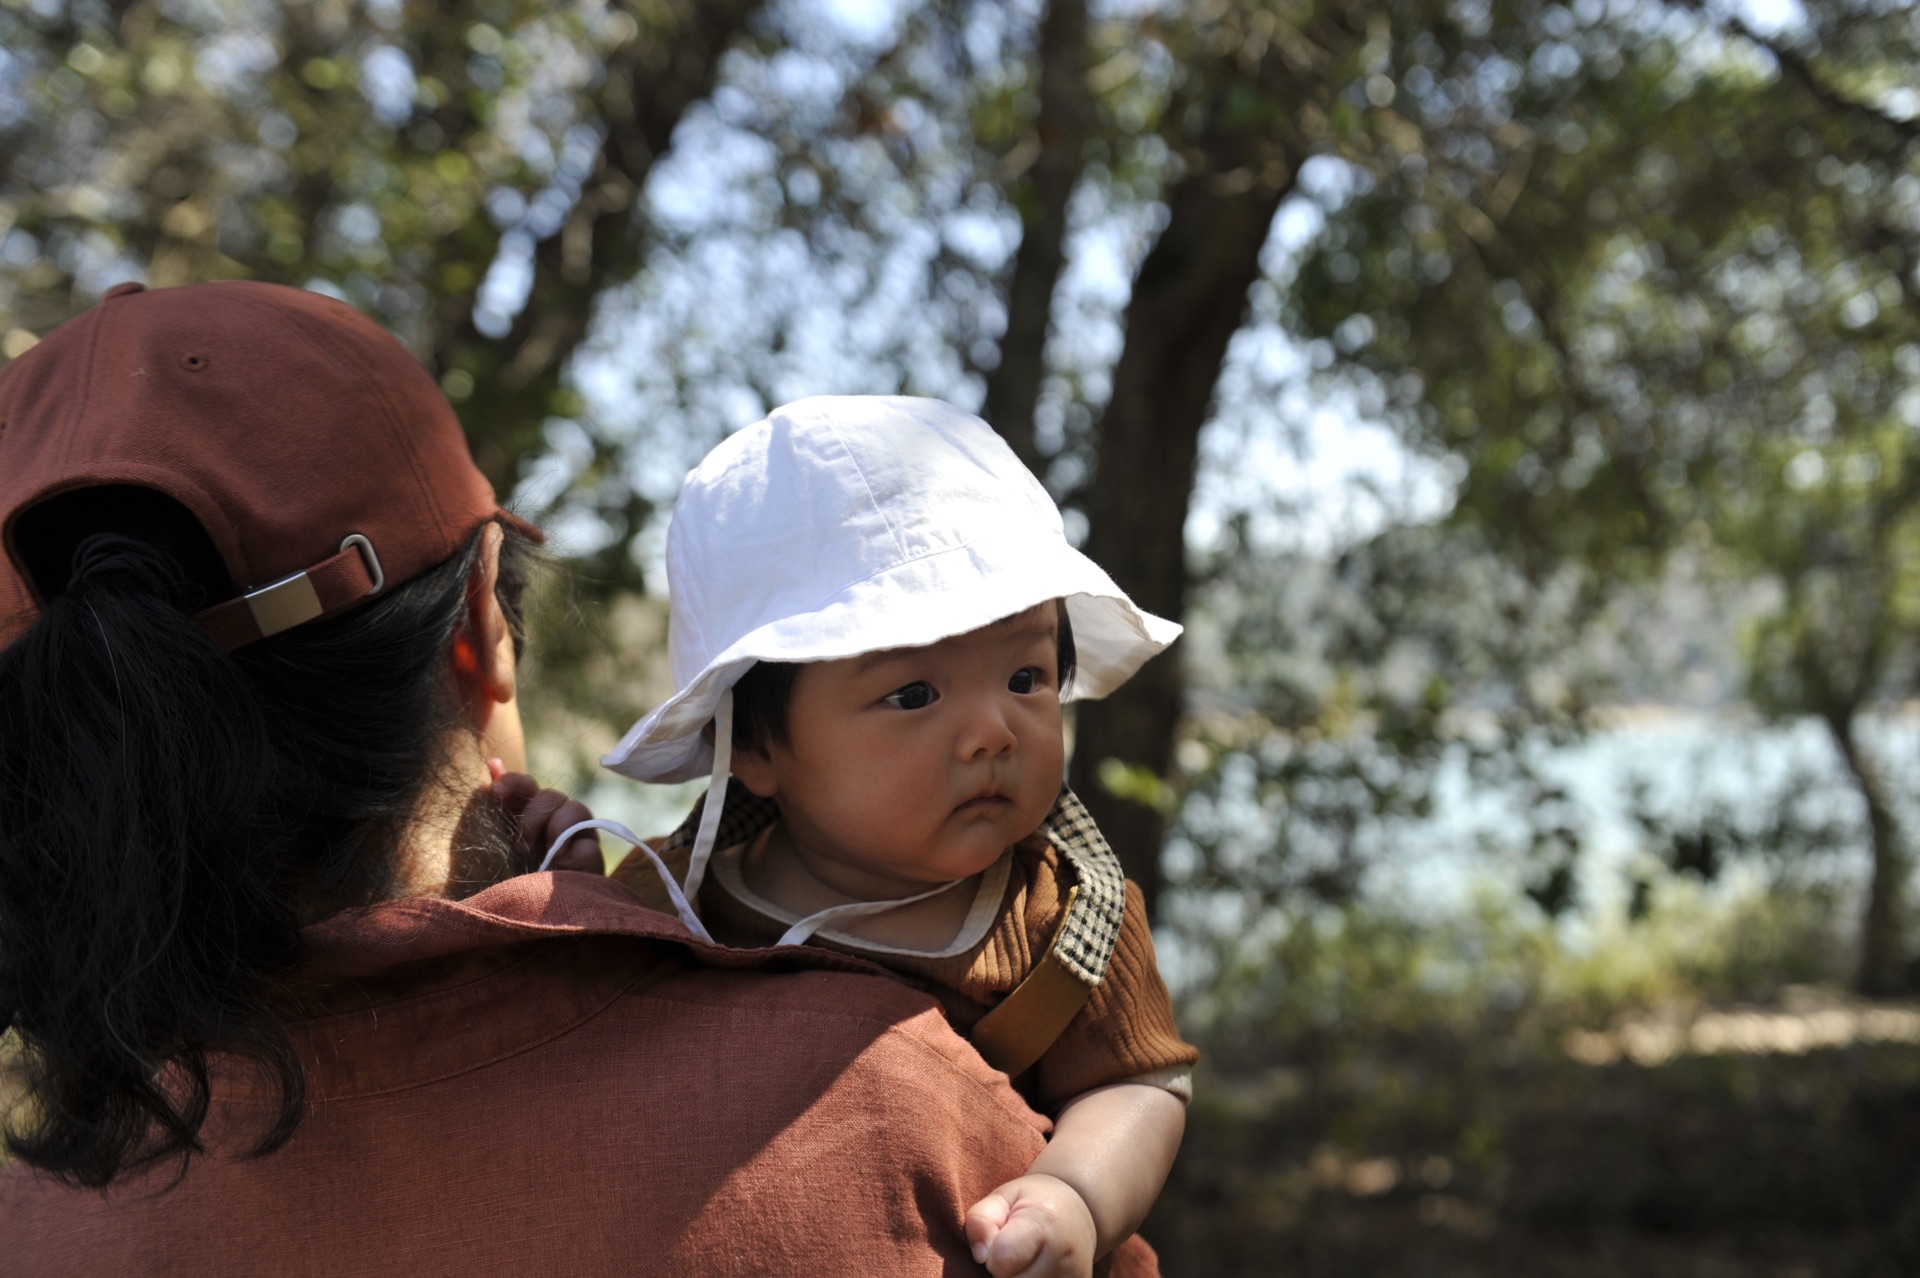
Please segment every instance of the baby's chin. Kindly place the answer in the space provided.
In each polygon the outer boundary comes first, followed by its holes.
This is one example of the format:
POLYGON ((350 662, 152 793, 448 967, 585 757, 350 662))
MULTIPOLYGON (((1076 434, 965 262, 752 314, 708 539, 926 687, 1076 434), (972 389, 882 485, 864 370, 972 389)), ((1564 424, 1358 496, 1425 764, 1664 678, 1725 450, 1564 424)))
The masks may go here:
POLYGON ((953 878, 964 877, 987 869, 1000 859, 1007 849, 1037 832, 1051 806, 1032 814, 1015 806, 993 817, 959 815, 959 828, 950 835, 945 860, 953 878))

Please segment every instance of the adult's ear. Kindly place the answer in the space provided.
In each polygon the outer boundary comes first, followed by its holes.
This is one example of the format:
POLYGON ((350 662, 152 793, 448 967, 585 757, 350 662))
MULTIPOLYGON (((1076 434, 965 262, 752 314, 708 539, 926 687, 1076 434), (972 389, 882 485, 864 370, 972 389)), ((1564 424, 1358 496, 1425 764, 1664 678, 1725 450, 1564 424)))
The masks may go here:
POLYGON ((500 555, 505 533, 496 522, 483 526, 481 551, 467 584, 467 625, 455 639, 452 661, 457 679, 465 686, 480 722, 475 725, 484 729, 490 707, 514 701, 517 692, 516 658, 510 625, 497 597, 500 555))

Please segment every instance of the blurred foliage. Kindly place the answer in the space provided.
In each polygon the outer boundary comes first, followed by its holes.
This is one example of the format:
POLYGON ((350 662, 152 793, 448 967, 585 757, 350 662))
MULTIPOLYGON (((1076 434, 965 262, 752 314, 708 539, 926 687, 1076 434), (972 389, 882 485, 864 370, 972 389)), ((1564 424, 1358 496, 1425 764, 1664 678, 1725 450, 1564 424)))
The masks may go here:
POLYGON ((382 320, 434 368, 492 481, 553 527, 578 573, 543 597, 535 750, 542 772, 581 783, 612 732, 662 697, 659 517, 688 466, 727 430, 803 393, 900 392, 1023 405, 1002 427, 1125 586, 1191 625, 1179 653, 1137 683, 1131 743, 1087 713, 1078 726, 1100 794, 1168 826, 1164 936, 1210 1058, 1188 1154, 1149 1230, 1184 1272, 1577 1273, 1910 1273, 1920 1252, 1911 1049, 1592 1066, 1567 1059, 1561 1036, 1645 1010, 1768 1000, 1782 984, 1906 982, 1914 812, 1885 708, 1920 689, 1920 10, 1884 0, 1803 0, 1777 30, 1690 0, 1225 0, 1051 9, 1039 0, 908 0, 861 15, 806 0, 456 0, 0 0, 0 355, 9 358, 114 283, 249 276, 334 291, 382 320), (1619 910, 1588 871, 1595 825, 1556 762, 1604 732, 1619 702, 1736 699, 1782 722, 1817 721, 1836 764, 1732 792, 1636 796, 1619 910), (1217 498, 1261 458, 1303 453, 1315 412, 1384 425, 1445 492, 1419 511, 1372 492, 1379 519, 1317 539, 1300 508, 1217 498), (1410 877, 1461 793, 1493 807, 1469 832, 1488 889, 1451 915, 1410 877), (1863 928, 1837 856, 1868 850, 1863 928), (1239 439, 1203 457, 1201 424, 1239 439))
POLYGON ((1783 985, 1826 984, 1844 976, 1845 932, 1834 893, 1816 886, 1785 890, 1758 881, 1719 895, 1680 880, 1660 885, 1644 919, 1604 923, 1575 941, 1536 913, 1489 887, 1461 917, 1433 919, 1410 908, 1354 903, 1333 911, 1298 907, 1258 952, 1246 952, 1190 1003, 1197 1032, 1219 1038, 1210 1066, 1234 1074, 1301 1053, 1373 1050, 1393 1041, 1433 1033, 1508 1036, 1556 1049, 1566 1028, 1607 1024, 1616 1016, 1651 1007, 1677 1010, 1770 1000, 1783 985))
MULTIPOLYGON (((1456 505, 1444 524, 1453 562, 1422 566, 1386 544, 1348 556, 1377 566, 1378 632, 1424 652, 1432 673, 1415 698, 1361 698, 1386 726, 1441 687, 1531 721, 1502 731, 1577 730, 1598 686, 1557 678, 1550 705, 1515 680, 1553 673, 1552 645, 1528 655, 1502 644, 1539 627, 1512 614, 1543 609, 1576 645, 1626 589, 1657 579, 1682 557, 1774 591, 1746 635, 1747 693, 1762 710, 1823 721, 1866 807, 1873 869, 1863 927, 1862 984, 1888 990, 1906 983, 1909 848, 1883 768, 1857 730, 1867 707, 1915 691, 1916 514, 1920 483, 1920 132, 1914 116, 1920 20, 1910 6, 1806 5, 1804 27, 1771 39, 1689 6, 1499 4, 1461 11, 1465 39, 1443 25, 1396 26, 1383 12, 1369 78, 1348 85, 1330 122, 1337 179, 1324 185, 1325 226, 1285 285, 1283 309, 1324 351, 1324 377, 1397 423, 1410 445, 1461 466, 1456 505), (1506 609, 1479 607, 1456 573, 1485 554, 1507 576, 1506 609), (1470 647, 1497 656, 1491 680, 1453 668, 1470 647), (1443 600, 1429 618, 1409 617, 1397 597, 1443 600)), ((1381 646, 1349 628, 1340 659, 1378 675, 1381 646)))
MULTIPOLYGON (((604 290, 628 283, 640 263, 636 196, 683 109, 710 89, 720 53, 746 23, 750 2, 542 5, 496 0, 449 6, 336 0, 205 0, 196 3, 9 0, 0 6, 0 316, 7 356, 123 278, 157 285, 240 276, 316 288, 344 297, 388 326, 426 360, 459 410, 483 470, 505 492, 550 420, 578 413, 578 396, 562 376, 604 290)), ((625 484, 598 491, 602 517, 635 530, 651 511, 625 484)), ((589 565, 589 579, 633 583, 632 561, 618 553, 589 565)))
POLYGON ((1383 535, 1328 562, 1322 555, 1261 553, 1242 526, 1232 528, 1201 573, 1192 736, 1181 748, 1188 797, 1172 853, 1178 883, 1200 909, 1218 908, 1219 893, 1241 893, 1241 907, 1262 913, 1306 894, 1330 906, 1347 905, 1361 893, 1368 870, 1417 844, 1436 814, 1435 790, 1449 768, 1466 777, 1476 793, 1505 793, 1520 821, 1503 842, 1527 891, 1550 916, 1575 905, 1574 875, 1584 846, 1583 820, 1540 761, 1581 736, 1586 707, 1609 690, 1613 665, 1581 647, 1587 615, 1565 582, 1536 583, 1490 552, 1474 529, 1414 526, 1383 535))
POLYGON ((1847 1005, 1803 982, 1840 979, 1850 966, 1831 896, 1751 890, 1717 899, 1669 886, 1646 922, 1568 946, 1558 931, 1502 899, 1484 899, 1476 917, 1440 927, 1421 917, 1356 907, 1299 921, 1263 962, 1227 974, 1193 1009, 1206 1056, 1181 1163, 1147 1226, 1172 1274, 1655 1275, 1903 1274, 1920 1253, 1920 1133, 1914 1122, 1920 1063, 1911 1044, 1857 1041, 1828 1051, 1684 1053, 1655 1065, 1581 1063, 1566 1050, 1569 1031, 1618 1025, 1649 1008, 1682 1021, 1707 1004, 1732 1002, 1787 1021, 1847 1005))

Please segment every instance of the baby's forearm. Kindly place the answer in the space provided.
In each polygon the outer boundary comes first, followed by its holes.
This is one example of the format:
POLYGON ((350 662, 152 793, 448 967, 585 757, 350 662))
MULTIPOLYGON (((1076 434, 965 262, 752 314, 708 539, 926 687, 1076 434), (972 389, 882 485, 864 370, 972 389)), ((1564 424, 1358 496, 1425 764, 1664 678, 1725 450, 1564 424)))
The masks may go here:
POLYGON ((1156 1086, 1121 1083, 1081 1094, 1064 1106, 1048 1145, 1029 1168, 1029 1174, 1050 1175, 1070 1185, 1085 1202, 1093 1218, 1098 1236, 1097 1255, 1104 1255, 1135 1232, 1161 1191, 1184 1132, 1186 1104, 1179 1098, 1156 1086))

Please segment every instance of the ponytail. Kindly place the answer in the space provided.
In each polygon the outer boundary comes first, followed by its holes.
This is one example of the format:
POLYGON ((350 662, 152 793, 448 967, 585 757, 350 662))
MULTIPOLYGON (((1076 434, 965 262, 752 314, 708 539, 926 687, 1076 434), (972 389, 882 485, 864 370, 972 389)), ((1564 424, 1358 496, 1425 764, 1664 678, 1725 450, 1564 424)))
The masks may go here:
POLYGON ((39 624, 0 656, 0 1013, 25 1038, 36 1131, 10 1140, 11 1151, 30 1162, 96 1184, 100 1149, 135 1150, 152 1124, 166 1149, 188 1147, 206 1115, 206 1048, 218 1041, 245 1046, 277 1072, 291 1103, 298 1105, 299 1083, 286 1036, 259 1033, 258 996, 227 978, 232 969, 276 970, 290 959, 291 913, 280 858, 243 854, 267 780, 258 769, 206 767, 211 760, 262 758, 269 754, 261 709, 236 667, 174 603, 184 587, 172 562, 140 541, 99 534, 80 544, 67 592, 49 603, 39 624), (162 1063, 174 1064, 177 1077, 156 1077, 162 1063))
MULTIPOLYGON (((0 1028, 18 1034, 28 1104, 11 1118, 5 1142, 15 1157, 82 1185, 105 1185, 125 1169, 196 1151, 210 1104, 210 1057, 219 1052, 251 1061, 278 1090, 281 1105, 252 1152, 267 1153, 290 1137, 304 1108, 304 1075, 273 990, 298 957, 301 916, 368 903, 390 892, 398 837, 439 770, 462 708, 445 661, 466 620, 466 583, 478 556, 479 534, 448 562, 354 612, 291 630, 227 654, 188 615, 223 586, 192 580, 161 539, 97 533, 78 540, 64 589, 49 599, 36 623, 0 653, 0 1028)), ((528 546, 509 529, 501 576, 514 621, 528 546)))

